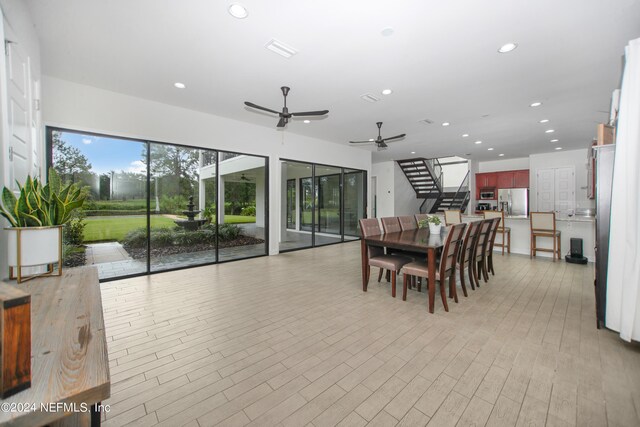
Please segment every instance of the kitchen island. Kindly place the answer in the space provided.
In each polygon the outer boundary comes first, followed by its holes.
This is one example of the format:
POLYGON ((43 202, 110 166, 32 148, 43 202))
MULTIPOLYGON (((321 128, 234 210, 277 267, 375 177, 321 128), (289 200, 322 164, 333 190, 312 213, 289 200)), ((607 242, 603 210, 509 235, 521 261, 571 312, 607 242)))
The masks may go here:
MULTIPOLYGON (((561 251, 562 259, 570 250, 570 238, 579 238, 583 239, 583 246, 584 256, 588 258, 589 262, 595 262, 595 218, 591 216, 578 216, 556 215, 556 227, 561 233, 561 251)), ((530 222, 528 216, 518 216, 508 217, 505 217, 505 226, 511 229, 511 253, 530 255, 530 222)), ((537 246, 540 248, 552 248, 553 243, 551 238, 537 238, 537 246)), ((463 221, 468 222, 483 219, 483 215, 462 215, 463 221)), ((552 253, 542 252, 538 252, 536 256, 551 257, 552 253)), ((502 235, 497 235, 496 242, 500 241, 502 235)), ((500 251, 503 250, 498 247, 493 250, 500 251)))

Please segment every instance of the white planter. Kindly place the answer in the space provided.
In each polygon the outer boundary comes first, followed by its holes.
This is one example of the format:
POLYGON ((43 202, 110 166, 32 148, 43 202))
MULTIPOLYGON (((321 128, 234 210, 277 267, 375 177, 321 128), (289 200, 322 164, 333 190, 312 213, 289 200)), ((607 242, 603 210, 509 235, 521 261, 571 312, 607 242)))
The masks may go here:
POLYGON ((10 267, 18 267, 18 233, 20 236, 20 267, 27 267, 37 266, 55 263, 59 261, 61 257, 62 226, 53 226, 51 227, 36 227, 14 228, 6 228, 8 235, 8 262, 10 267))
POLYGON ((429 223, 429 229, 431 234, 440 234, 442 226, 442 224, 438 224, 438 225, 431 223, 429 223))

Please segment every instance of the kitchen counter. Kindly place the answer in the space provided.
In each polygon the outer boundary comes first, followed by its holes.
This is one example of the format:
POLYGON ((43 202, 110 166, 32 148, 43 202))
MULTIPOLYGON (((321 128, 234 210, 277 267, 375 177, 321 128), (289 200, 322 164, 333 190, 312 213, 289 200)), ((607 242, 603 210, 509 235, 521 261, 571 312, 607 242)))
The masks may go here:
MULTIPOLYGON (((556 215, 556 227, 561 233, 561 253, 562 259, 570 250, 570 238, 579 238, 583 239, 583 252, 590 262, 595 262, 595 217, 591 216, 580 216, 556 215)), ((511 229, 511 253, 529 255, 530 251, 530 224, 528 216, 507 216, 505 219, 505 226, 511 229)), ((553 243, 551 238, 538 238, 537 243, 538 247, 545 248, 552 248, 553 243)), ((469 222, 483 219, 482 215, 473 214, 461 216, 464 222, 469 222)), ((543 252, 538 252, 536 256, 541 257, 551 257, 551 253, 543 252)), ((497 235, 496 242, 500 241, 502 235, 497 235)), ((494 248, 501 252, 502 248, 494 248)))

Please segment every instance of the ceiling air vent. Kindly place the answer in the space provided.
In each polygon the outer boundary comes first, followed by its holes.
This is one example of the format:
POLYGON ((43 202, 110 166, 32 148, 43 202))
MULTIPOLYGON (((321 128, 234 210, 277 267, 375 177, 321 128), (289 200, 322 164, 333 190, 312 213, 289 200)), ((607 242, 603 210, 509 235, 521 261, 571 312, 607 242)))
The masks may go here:
POLYGON ((419 120, 420 123, 429 125, 434 123, 433 122, 433 121, 429 119, 425 118, 426 119, 419 120))
POLYGON ((297 50, 292 47, 285 44, 275 39, 272 39, 264 46, 269 50, 278 54, 286 58, 290 58, 296 54, 297 54, 297 50))
POLYGON ((364 94, 360 96, 362 100, 372 103, 374 103, 380 100, 380 99, 371 94, 364 94))

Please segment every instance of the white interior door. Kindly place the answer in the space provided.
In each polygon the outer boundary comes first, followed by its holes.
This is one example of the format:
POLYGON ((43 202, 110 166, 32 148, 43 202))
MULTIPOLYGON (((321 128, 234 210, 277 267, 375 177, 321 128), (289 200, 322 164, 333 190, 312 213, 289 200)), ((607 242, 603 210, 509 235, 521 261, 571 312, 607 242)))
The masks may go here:
POLYGON ((12 33, 9 24, 4 20, 6 59, 8 116, 9 156, 8 168, 9 176, 9 184, 13 190, 17 190, 16 180, 22 183, 31 171, 30 157, 32 130, 30 122, 30 106, 29 67, 28 58, 17 43, 12 40, 12 33))
POLYGON ((561 168, 555 169, 555 212, 567 213, 570 210, 575 209, 575 172, 574 167, 565 167, 561 168))
POLYGON ((555 169, 539 169, 536 173, 536 189, 537 211, 542 212, 550 212, 555 210, 555 169))

